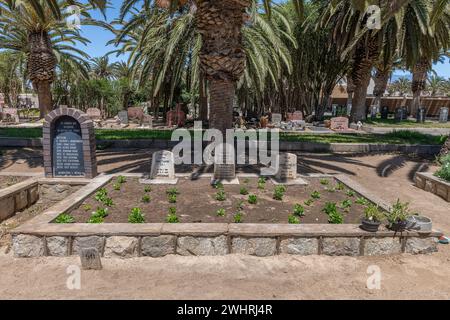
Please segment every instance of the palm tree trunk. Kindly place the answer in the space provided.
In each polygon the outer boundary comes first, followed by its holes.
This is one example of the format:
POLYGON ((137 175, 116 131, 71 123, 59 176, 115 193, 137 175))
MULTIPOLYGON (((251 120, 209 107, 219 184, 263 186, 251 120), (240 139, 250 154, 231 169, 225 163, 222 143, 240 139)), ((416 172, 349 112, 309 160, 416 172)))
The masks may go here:
POLYGON ((233 81, 223 80, 210 80, 210 108, 215 111, 211 113, 210 118, 210 128, 214 128, 219 130, 225 134, 227 129, 232 128, 233 123, 232 119, 233 108, 233 104, 235 93, 235 85, 233 81))
POLYGON ((40 112, 40 117, 43 118, 52 110, 52 102, 51 85, 49 81, 41 81, 35 84, 38 95, 39 106, 40 112))
POLYGON ((378 68, 374 79, 375 83, 375 85, 373 93, 375 97, 373 104, 379 107, 381 107, 381 99, 387 88, 387 86, 390 76, 391 70, 390 66, 382 69, 378 68))
POLYGON ((370 74, 370 69, 361 79, 358 85, 356 86, 353 98, 353 103, 352 107, 351 118, 353 122, 357 122, 366 119, 367 112, 366 103, 367 90, 370 82, 371 77, 370 74))
POLYGON ((208 120, 208 100, 207 95, 206 80, 202 73, 203 72, 200 72, 199 93, 200 116, 200 120, 204 123, 208 120))
POLYGON ((425 89, 426 85, 427 73, 431 66, 429 60, 423 57, 416 63, 413 70, 413 74, 412 87, 411 87, 413 94, 413 98, 411 106, 411 116, 415 116, 420 106, 421 102, 421 92, 425 89))

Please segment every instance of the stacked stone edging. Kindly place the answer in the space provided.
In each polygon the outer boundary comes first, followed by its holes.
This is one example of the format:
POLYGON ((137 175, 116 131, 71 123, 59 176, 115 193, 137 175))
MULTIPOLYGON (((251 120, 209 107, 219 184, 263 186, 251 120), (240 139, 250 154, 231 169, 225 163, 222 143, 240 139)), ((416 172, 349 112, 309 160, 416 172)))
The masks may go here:
POLYGON ((422 173, 418 172, 415 176, 414 180, 417 187, 429 192, 433 193, 439 196, 448 202, 450 202, 450 182, 448 182, 435 176, 431 173, 422 173))
POLYGON ((0 222, 1 222, 13 216, 17 212, 25 209, 29 207, 38 201, 39 197, 39 187, 37 178, 31 178, 24 181, 15 184, 9 187, 0 190, 0 222))

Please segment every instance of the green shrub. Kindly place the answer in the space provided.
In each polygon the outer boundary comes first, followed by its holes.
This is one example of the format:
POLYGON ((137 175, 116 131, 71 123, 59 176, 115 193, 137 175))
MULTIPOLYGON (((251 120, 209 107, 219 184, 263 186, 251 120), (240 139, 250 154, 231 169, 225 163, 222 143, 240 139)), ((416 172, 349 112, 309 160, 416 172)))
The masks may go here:
POLYGON ((176 213, 176 208, 174 207, 170 207, 169 209, 169 213, 166 218, 166 222, 169 223, 179 223, 179 219, 176 213))
POLYGON ((380 222, 383 220, 384 216, 384 214, 379 210, 378 206, 374 205, 375 204, 370 204, 364 211, 364 215, 367 220, 376 222, 380 222))
POLYGON ((323 185, 328 185, 329 184, 329 180, 327 179, 320 179, 320 183, 323 185))
POLYGON ((409 203, 401 203, 399 199, 398 199, 396 203, 392 205, 391 210, 385 214, 385 216, 388 222, 390 227, 395 223, 406 221, 411 215, 411 213, 409 209, 409 203))
POLYGON ((151 197, 147 194, 144 194, 142 197, 142 202, 145 203, 149 203, 151 201, 151 197))
POLYGON ((93 207, 89 204, 85 204, 84 206, 83 204, 83 210, 86 211, 86 212, 91 210, 92 208, 93 207))
POLYGON ((226 213, 225 209, 221 208, 216 211, 216 215, 221 217, 225 216, 226 213))
POLYGON ((355 201, 356 204, 357 202, 357 204, 365 206, 369 204, 369 201, 366 199, 362 197, 358 197, 355 201))
POLYGON ((148 193, 152 191, 152 188, 149 186, 145 186, 144 191, 144 192, 148 193))
POLYGON ((221 201, 225 201, 226 199, 226 195, 224 190, 220 189, 216 194, 215 198, 217 199, 215 200, 221 201))
POLYGON ((283 200, 284 195, 286 191, 286 187, 282 185, 277 185, 279 186, 275 186, 274 190, 273 199, 281 201, 282 200, 283 200))
POLYGON ((314 202, 314 200, 312 199, 308 199, 304 201, 304 204, 307 206, 311 206, 314 202))
POLYGON ((240 194, 243 195, 247 195, 249 194, 249 190, 248 192, 247 188, 243 187, 241 188, 240 189, 240 194))
POLYGON ((117 183, 113 184, 113 189, 117 191, 120 191, 121 189, 121 184, 120 183, 117 183))
POLYGON ((319 191, 313 191, 310 196, 311 196, 312 199, 320 199, 321 197, 321 195, 319 191))
POLYGON ((258 186, 257 184, 258 189, 263 190, 265 189, 266 182, 266 178, 264 177, 260 177, 258 180, 258 186))
POLYGON ((440 158, 441 167, 436 171, 434 175, 438 177, 447 181, 450 181, 450 154, 440 158))
POLYGON ((104 222, 104 218, 100 216, 92 215, 88 221, 86 222, 88 223, 95 224, 102 223, 104 222))
POLYGON ((170 194, 169 193, 168 198, 169 203, 176 203, 177 201, 177 194, 170 194))
POLYGON ((74 223, 75 221, 74 217, 69 214, 63 213, 59 215, 55 220, 56 223, 65 224, 70 223, 74 223))
POLYGON ((300 222, 299 218, 296 216, 291 214, 291 215, 288 216, 288 223, 291 224, 299 224, 300 222))
POLYGON ((336 192, 336 189, 334 188, 327 187, 325 190, 330 193, 332 193, 336 192))
POLYGON ((214 188, 217 189, 221 190, 225 188, 224 187, 223 183, 219 181, 215 181, 215 183, 213 185, 214 188))
POLYGON ((338 182, 336 185, 336 189, 340 191, 344 190, 345 188, 345 186, 342 182, 338 182))
POLYGON ((244 209, 244 201, 240 200, 237 204, 236 207, 238 211, 239 209, 239 211, 244 209))
POLYGON ((241 212, 237 212, 233 217, 234 221, 234 223, 241 223, 242 221, 242 214, 241 212))
POLYGON ((102 202, 105 206, 110 207, 112 207, 114 204, 112 199, 108 197, 107 197, 103 199, 102 202))
POLYGON ((253 194, 251 195, 249 195, 248 198, 248 202, 251 204, 256 204, 258 200, 257 201, 257 196, 253 194))
POLYGON ((93 215, 91 216, 98 216, 104 218, 108 215, 108 209, 106 208, 97 208, 97 210, 91 214, 93 215))
POLYGON ((140 208, 133 208, 128 216, 128 222, 131 223, 143 223, 145 222, 145 218, 140 208))
POLYGON ((293 210, 293 212, 295 216, 299 216, 300 217, 305 215, 304 211, 305 211, 304 207, 303 206, 299 204, 295 204, 293 210))
POLYGON ((348 199, 347 199, 343 201, 342 202, 340 206, 340 207, 344 209, 349 208, 351 207, 352 203, 352 201, 348 199))
POLYGON ((122 184, 126 182, 126 177, 125 177, 121 175, 119 176, 118 176, 116 180, 118 182, 116 183, 122 184))
POLYGON ((95 197, 94 197, 96 201, 103 202, 107 197, 108 193, 106 189, 105 188, 101 188, 95 193, 95 197))
POLYGON ((332 224, 342 224, 343 222, 343 215, 337 210, 337 206, 336 203, 331 202, 327 202, 325 205, 325 206, 322 211, 323 211, 327 214, 328 218, 328 222, 332 224))
POLYGON ((346 195, 349 197, 354 197, 355 196, 355 192, 352 190, 347 190, 346 195))
POLYGON ((168 195, 175 195, 175 196, 179 194, 179 192, 177 188, 171 188, 167 190, 166 193, 168 195))

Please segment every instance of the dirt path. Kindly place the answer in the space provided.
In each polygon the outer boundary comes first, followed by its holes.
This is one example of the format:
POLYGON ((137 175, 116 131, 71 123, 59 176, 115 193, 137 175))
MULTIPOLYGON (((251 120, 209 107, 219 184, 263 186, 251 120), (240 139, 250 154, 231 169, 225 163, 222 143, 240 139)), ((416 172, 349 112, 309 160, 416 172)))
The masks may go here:
MULTIPOLYGON (((376 299, 450 299, 450 245, 439 245, 439 253, 420 256, 407 255, 384 257, 340 257, 310 256, 306 257, 282 256, 263 258, 235 255, 220 257, 188 257, 170 256, 158 259, 140 258, 127 260, 103 259, 104 271, 81 271, 81 290, 68 290, 66 286, 67 277, 66 270, 70 264, 79 265, 78 257, 66 258, 15 259, 10 254, 0 254, 0 298, 39 298, 50 299, 107 298, 216 299, 273 299, 357 299, 361 298, 376 299), (380 290, 366 289, 367 269, 371 264, 380 267, 382 277, 380 290)), ((345 173, 383 198, 391 202, 399 198, 403 201, 409 201, 413 209, 432 218, 436 227, 450 234, 450 204, 436 196, 413 187, 412 178, 415 171, 435 170, 429 162, 396 155, 348 156, 335 156, 303 154, 300 158, 300 170, 304 172, 345 173)), ((126 168, 131 171, 144 172, 139 166, 147 163, 145 154, 134 154, 136 163, 127 161, 127 154, 115 153, 107 156, 108 161, 101 163, 101 171, 117 170, 126 168)), ((13 171, 19 168, 12 163, 7 170, 13 171)), ((35 172, 40 170, 37 165, 29 167, 35 172)))

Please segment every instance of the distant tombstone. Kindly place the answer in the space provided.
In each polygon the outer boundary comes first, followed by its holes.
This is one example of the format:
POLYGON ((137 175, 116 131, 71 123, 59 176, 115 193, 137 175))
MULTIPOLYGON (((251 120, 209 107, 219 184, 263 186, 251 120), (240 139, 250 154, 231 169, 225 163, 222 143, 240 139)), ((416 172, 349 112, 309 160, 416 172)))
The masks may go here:
POLYGON ((82 269, 87 270, 100 270, 102 269, 102 265, 101 261, 100 254, 97 248, 81 248, 80 253, 80 257, 82 268, 82 269))
POLYGON ((331 118, 331 122, 330 127, 331 130, 348 130, 349 126, 349 121, 347 117, 334 117, 336 118, 331 118))
POLYGON ((389 112, 389 108, 387 106, 383 106, 381 110, 381 119, 388 119, 389 112))
POLYGON ((401 107, 402 111, 402 120, 406 120, 408 116, 408 111, 406 106, 403 106, 401 107))
POLYGON ((118 113, 118 117, 121 123, 121 124, 125 124, 127 125, 129 124, 128 113, 128 112, 124 110, 125 111, 121 111, 118 113))
POLYGON ((334 104, 332 106, 332 117, 336 117, 337 115, 337 109, 338 105, 334 104))
POLYGON ((101 120, 102 116, 101 115, 101 110, 97 108, 88 108, 86 111, 87 115, 93 120, 101 120))
POLYGON ((277 180, 282 181, 297 179, 297 157, 295 154, 289 153, 282 153, 278 156, 279 162, 278 160, 279 167, 278 165, 278 170, 275 176, 277 180))
POLYGON ((234 150, 234 146, 230 144, 224 144, 220 145, 215 148, 214 163, 214 180, 223 181, 221 180, 229 181, 236 180, 235 165, 234 150))
POLYGON ((401 108, 396 108, 395 110, 394 121, 396 122, 400 122, 402 121, 404 116, 403 115, 403 109, 401 108))
POLYGON ((174 126, 183 127, 185 123, 186 118, 186 114, 181 110, 181 106, 179 105, 178 104, 176 110, 171 110, 167 112, 166 117, 166 123, 168 127, 174 126))
POLYGON ((423 123, 425 122, 426 114, 426 109, 424 107, 420 107, 417 112, 416 117, 416 122, 419 123, 423 123))
POLYGON ((444 108, 440 108, 439 121, 441 123, 446 123, 448 121, 449 109, 450 108, 442 107, 444 108))
POLYGON ((282 119, 282 115, 279 113, 273 113, 272 116, 272 124, 277 127, 278 125, 278 128, 281 124, 282 119))
POLYGON ((143 109, 139 107, 131 107, 127 109, 128 120, 137 120, 140 122, 142 122, 143 121, 144 113, 143 109))
POLYGON ((96 143, 93 123, 87 114, 79 110, 71 108, 59 108, 49 113, 45 118, 43 129, 44 169, 46 177, 80 177, 93 178, 97 176, 96 149, 96 143))
POLYGON ((18 110, 15 108, 3 108, 2 113, 2 120, 6 122, 11 122, 18 123, 19 121, 18 110))
POLYGON ((372 105, 370 109, 371 113, 370 112, 371 118, 372 120, 376 119, 377 113, 377 105, 372 105))
POLYGON ((346 110, 346 115, 349 116, 351 115, 352 108, 352 104, 348 104, 346 110))

